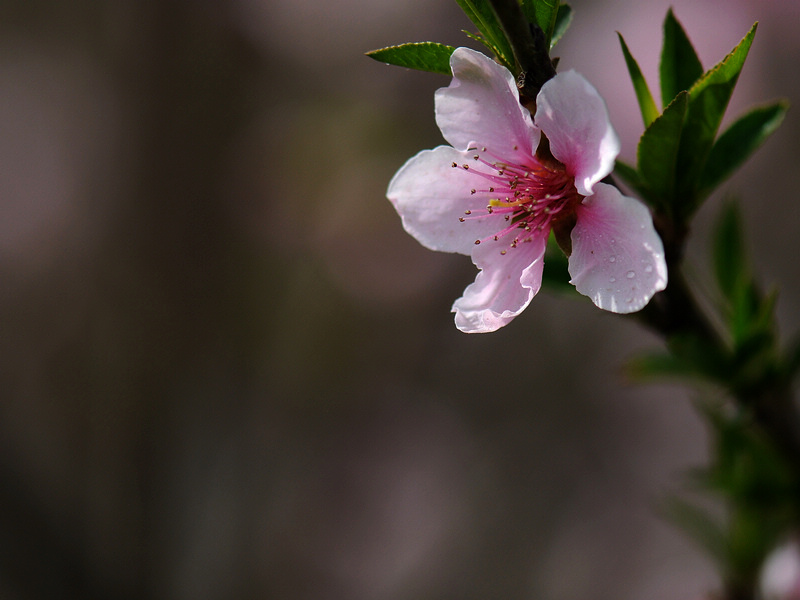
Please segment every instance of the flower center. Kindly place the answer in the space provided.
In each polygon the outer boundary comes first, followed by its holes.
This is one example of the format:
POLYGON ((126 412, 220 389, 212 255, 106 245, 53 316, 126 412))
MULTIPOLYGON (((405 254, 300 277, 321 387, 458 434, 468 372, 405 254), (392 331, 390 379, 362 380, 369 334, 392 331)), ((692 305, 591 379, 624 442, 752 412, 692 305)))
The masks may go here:
POLYGON ((565 226, 568 234, 574 224, 575 207, 581 202, 582 198, 575 189, 573 177, 567 174, 564 165, 547 155, 528 157, 523 164, 506 161, 494 156, 484 147, 471 156, 477 165, 451 163, 452 167, 462 169, 479 178, 483 183, 470 191, 476 198, 476 208, 465 211, 465 216, 458 219, 462 222, 471 219, 500 215, 504 216, 505 226, 493 235, 475 241, 475 245, 490 241, 504 240, 506 244, 499 252, 505 256, 508 247, 513 248, 542 236, 547 236, 552 228, 560 229, 565 226))

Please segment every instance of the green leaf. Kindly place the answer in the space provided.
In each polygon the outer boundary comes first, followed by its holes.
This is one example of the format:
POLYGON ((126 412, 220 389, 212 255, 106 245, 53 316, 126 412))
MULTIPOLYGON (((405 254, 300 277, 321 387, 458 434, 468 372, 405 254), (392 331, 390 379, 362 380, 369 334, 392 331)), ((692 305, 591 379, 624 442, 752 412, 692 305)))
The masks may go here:
POLYGON ((646 381, 661 380, 668 381, 678 379, 703 379, 702 375, 692 366, 672 355, 664 352, 641 353, 627 362, 625 369, 626 375, 637 381, 646 381))
POLYGON ((568 269, 568 259, 558 245, 555 238, 555 235, 551 232, 548 240, 545 257, 545 262, 547 266, 543 272, 542 283, 548 290, 564 293, 577 295, 575 288, 570 282, 571 278, 568 269))
POLYGON ((455 0, 476 27, 484 38, 474 37, 485 44, 510 71, 515 71, 515 60, 512 48, 488 0, 455 0))
POLYGON ((680 91, 687 91, 703 74, 702 65, 692 45, 680 23, 676 19, 670 7, 664 22, 664 37, 660 65, 660 81, 663 107, 669 105, 680 91))
POLYGON ((451 74, 449 59, 455 48, 450 46, 431 42, 422 42, 420 43, 409 43, 371 51, 366 53, 369 57, 381 62, 398 66, 448 75, 451 74))
POLYGON ((668 340, 668 352, 657 351, 638 355, 627 364, 626 371, 630 376, 640 379, 664 379, 668 381, 678 378, 704 384, 715 383, 722 386, 727 385, 729 376, 729 362, 727 353, 723 352, 711 342, 691 333, 672 335, 668 340))
POLYGON ((668 348, 672 355, 691 368, 707 382, 716 382, 724 386, 728 385, 730 377, 730 363, 728 354, 715 343, 697 334, 686 332, 687 333, 676 334, 670 337, 667 342, 668 348))
POLYGON ((713 240, 713 257, 714 273, 720 290, 729 302, 734 303, 742 288, 750 278, 749 269, 746 256, 741 214, 737 204, 729 200, 723 207, 715 228, 713 240))
POLYGON ((618 33, 619 39, 625 60, 633 85, 644 123, 645 128, 649 127, 654 120, 658 117, 659 112, 645 79, 636 61, 631 54, 623 37, 618 33))
POLYGON ((732 90, 740 73, 748 54, 757 29, 758 23, 755 23, 735 48, 722 60, 716 65, 704 74, 689 90, 692 96, 697 94, 710 85, 721 84, 730 86, 732 90))
POLYGON ((625 181, 626 184, 641 195, 646 197, 647 195, 646 189, 637 170, 632 166, 618 159, 615 163, 615 174, 625 181))
POLYGON ((687 219, 698 207, 702 199, 698 192, 700 174, 703 172, 718 129, 755 35, 757 24, 755 24, 734 50, 696 82, 689 91, 690 98, 680 148, 677 167, 678 183, 678 194, 683 203, 679 208, 681 219, 687 219))
POLYGON ((788 102, 780 101, 770 105, 756 108, 741 117, 722 134, 718 138, 711 149, 700 183, 700 194, 704 196, 710 193, 728 177, 776 130, 781 123, 788 109, 788 102))
POLYGON ((795 335, 788 345, 783 358, 784 371, 789 378, 793 378, 800 370, 800 335, 795 335))
POLYGON ((573 12, 570 6, 566 4, 560 4, 558 8, 557 14, 550 42, 550 50, 554 47, 558 41, 562 38, 572 21, 573 16, 573 12))
POLYGON ((650 192, 649 198, 656 207, 670 213, 674 202, 676 166, 688 101, 688 92, 681 92, 656 120, 646 129, 640 140, 637 151, 638 170, 644 184, 650 192))
POLYGON ((552 39, 559 11, 559 0, 521 0, 521 5, 523 12, 530 23, 535 23, 543 31, 548 48, 552 47, 552 39))
POLYGON ((715 277, 724 300, 721 310, 733 348, 733 354, 728 385, 732 390, 748 390, 759 386, 764 382, 775 378, 781 369, 777 341, 775 316, 774 312, 777 296, 775 292, 763 294, 754 280, 747 254, 743 228, 743 221, 737 204, 729 201, 723 207, 714 231, 713 244, 713 264, 715 277))

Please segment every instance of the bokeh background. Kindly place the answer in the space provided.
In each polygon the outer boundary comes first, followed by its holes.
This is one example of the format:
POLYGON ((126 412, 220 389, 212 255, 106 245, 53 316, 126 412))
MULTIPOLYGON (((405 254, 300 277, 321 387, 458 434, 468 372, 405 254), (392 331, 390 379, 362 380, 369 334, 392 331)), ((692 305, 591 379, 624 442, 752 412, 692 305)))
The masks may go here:
MULTIPOLYGON (((5 0, 0 15, 0 598, 193 599, 243 598, 352 600, 441 599, 693 599, 717 585, 712 564, 658 514, 661 501, 680 487, 685 469, 705 462, 705 436, 685 387, 630 383, 622 367, 639 350, 658 347, 658 340, 630 321, 598 311, 587 299, 543 292, 514 324, 492 335, 466 336, 455 329, 448 309, 475 274, 468 258, 428 252, 406 235, 383 193, 391 176, 413 153, 442 143, 433 118, 433 92, 449 79, 381 65, 363 56, 370 49, 408 41, 468 42, 459 30, 472 28, 452 0, 72 0, 5 0)), ((780 96, 800 101, 800 4, 795 0, 572 0, 576 20, 558 49, 562 67, 583 71, 606 98, 629 160, 642 127, 615 33, 620 31, 655 87, 662 18, 671 4, 709 67, 732 48, 756 19, 762 22, 729 114, 780 96)), ((765 284, 781 285, 779 312, 784 333, 799 330, 800 280, 797 195, 800 123, 796 107, 769 142, 725 188, 742 197, 754 259, 765 284)), ((708 228, 720 199, 715 197, 699 216, 690 252, 694 282, 707 289, 708 228)))

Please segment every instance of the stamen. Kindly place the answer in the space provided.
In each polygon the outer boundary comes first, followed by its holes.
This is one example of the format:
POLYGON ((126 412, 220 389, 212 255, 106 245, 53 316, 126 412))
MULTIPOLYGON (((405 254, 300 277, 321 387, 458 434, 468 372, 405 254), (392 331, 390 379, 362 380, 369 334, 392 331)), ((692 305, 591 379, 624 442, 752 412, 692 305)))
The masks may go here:
POLYGON ((574 186, 573 180, 560 165, 545 165, 534 156, 529 157, 522 163, 509 162, 494 155, 483 146, 478 154, 476 148, 470 148, 475 165, 452 163, 454 167, 459 167, 489 183, 487 187, 476 186, 470 189, 470 195, 482 199, 485 203, 481 210, 465 210, 465 217, 459 217, 460 222, 502 214, 504 224, 495 234, 475 241, 476 245, 485 242, 508 239, 500 253, 505 256, 508 248, 515 248, 522 243, 528 243, 548 233, 556 215, 573 210, 580 198, 574 186))

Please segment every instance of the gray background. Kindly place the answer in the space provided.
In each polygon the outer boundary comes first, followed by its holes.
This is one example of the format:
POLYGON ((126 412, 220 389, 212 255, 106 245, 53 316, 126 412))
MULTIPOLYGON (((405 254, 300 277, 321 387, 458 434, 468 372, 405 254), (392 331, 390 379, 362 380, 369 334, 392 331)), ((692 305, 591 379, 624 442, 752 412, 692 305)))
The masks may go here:
MULTIPOLYGON (((595 309, 588 300, 541 293, 523 315, 497 334, 471 337, 457 332, 448 309, 475 274, 468 258, 428 252, 406 235, 383 193, 391 176, 413 153, 442 143, 433 118, 433 92, 449 79, 381 65, 363 56, 366 50, 407 41, 433 40, 462 46, 469 24, 451 0, 292 0, 121 0, 116 2, 11 0, 0 7, 0 500, 0 594, 3 598, 314 599, 348 600, 443 599, 693 599, 717 583, 711 564, 680 534, 658 517, 658 504, 680 485, 685 469, 705 462, 705 433, 690 404, 697 395, 679 386, 631 384, 623 366, 638 350, 657 348, 658 340, 631 322, 595 309)), ((621 31, 655 90, 662 17, 672 4, 708 67, 730 50, 757 19, 762 23, 732 103, 732 116, 753 103, 798 95, 800 4, 794 0, 572 1, 576 20, 555 54, 588 77, 604 95, 630 161, 642 126, 615 33, 621 31)), ((744 197, 749 239, 764 283, 782 285, 779 314, 786 333, 798 329, 797 195, 800 124, 795 107, 783 127, 725 188, 744 197)), ((704 259, 710 222, 720 197, 701 211, 690 251, 690 277, 705 291, 712 291, 704 259)))

